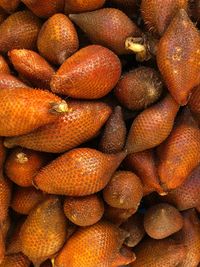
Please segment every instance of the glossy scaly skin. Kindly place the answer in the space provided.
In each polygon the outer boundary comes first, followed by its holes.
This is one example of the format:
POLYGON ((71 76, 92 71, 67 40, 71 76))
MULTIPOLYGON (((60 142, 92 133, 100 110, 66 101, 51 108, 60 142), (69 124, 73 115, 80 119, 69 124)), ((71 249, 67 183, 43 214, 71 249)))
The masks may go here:
POLYGON ((58 93, 70 96, 74 98, 87 99, 97 99, 103 97, 111 91, 118 81, 121 74, 121 64, 119 59, 113 52, 106 48, 98 45, 90 45, 81 49, 65 61, 58 70, 52 77, 51 84, 51 89, 54 93, 58 93))
POLYGON ((7 18, 0 26, 0 30, 1 34, 0 39, 0 52, 7 52, 12 49, 18 48, 20 49, 24 48, 29 49, 35 49, 38 34, 41 24, 39 19, 29 11, 20 11, 15 13, 14 13, 7 18), (14 32, 15 34, 12 33, 14 32))
POLYGON ((82 12, 92 11, 101 8, 104 4, 106 0, 92 0, 94 1, 86 0, 65 0, 65 12, 66 14, 75 13, 84 13, 82 12))
POLYGON ((0 7, 4 9, 7 13, 13 13, 17 8, 19 6, 20 0, 0 0, 0 7))
POLYGON ((105 8, 95 11, 78 14, 69 14, 70 19, 74 22, 83 30, 93 43, 99 44, 103 46, 107 47, 112 50, 117 54, 125 54, 130 53, 125 48, 125 41, 127 37, 134 36, 140 36, 141 32, 134 22, 129 19, 126 14, 119 10, 114 8, 105 8))
POLYGON ((170 24, 164 35, 160 40, 158 45, 157 54, 157 63, 160 71, 164 79, 168 89, 177 102, 181 105, 186 105, 189 99, 192 89, 200 83, 200 36, 198 30, 189 18, 185 10, 184 9, 180 9, 170 24))
POLYGON ((6 139, 5 144, 8 147, 12 147, 17 145, 40 151, 55 153, 59 153, 64 152, 77 146, 96 136, 99 131, 110 115, 111 113, 111 109, 108 105, 101 102, 73 101, 69 101, 68 104, 69 108, 69 112, 62 116, 57 119, 54 123, 46 125, 29 134, 6 139))
POLYGON ((23 254, 21 253, 16 253, 18 254, 14 254, 7 256, 5 256, 4 260, 0 265, 0 267, 29 267, 31 263, 29 259, 23 254))
POLYGON ((0 89, 7 88, 28 88, 29 86, 14 76, 6 73, 0 73, 0 89))
POLYGON ((107 184, 111 177, 122 161, 127 154, 123 152, 116 154, 105 154, 101 152, 94 149, 88 148, 77 148, 65 153, 56 159, 46 166, 38 173, 34 179, 35 186, 45 192, 53 194, 58 194, 72 196, 83 196, 95 193, 101 190, 107 184))

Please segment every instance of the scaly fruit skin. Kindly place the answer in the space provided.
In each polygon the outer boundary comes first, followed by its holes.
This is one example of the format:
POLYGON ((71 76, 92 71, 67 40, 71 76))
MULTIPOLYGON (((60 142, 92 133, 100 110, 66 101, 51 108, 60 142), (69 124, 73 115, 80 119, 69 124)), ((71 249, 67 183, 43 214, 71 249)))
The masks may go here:
POLYGON ((188 16, 185 10, 180 9, 170 24, 167 30, 162 38, 160 39, 157 50, 157 60, 158 66, 163 77, 170 92, 177 102, 181 105, 186 105, 188 101, 192 89, 200 83, 200 36, 198 30, 191 21, 188 16))
POLYGON ((40 151, 55 153, 59 153, 64 152, 77 146, 96 136, 103 125, 111 114, 111 109, 108 105, 101 102, 73 101, 69 101, 68 104, 69 108, 69 112, 62 116, 57 119, 54 123, 46 125, 29 134, 6 139, 5 143, 7 147, 12 147, 17 145, 35 150, 40 151))
POLYGON ((43 25, 39 33, 37 42, 37 46, 40 54, 50 62, 56 64, 60 65, 69 57, 78 50, 79 44, 78 36, 75 28, 73 24, 68 17, 63 14, 55 14, 46 21, 43 25))
POLYGON ((17 8, 20 2, 20 0, 0 0, 0 7, 4 9, 7 13, 13 13, 17 8))
POLYGON ((163 142, 168 136, 173 128, 174 120, 179 109, 179 106, 171 96, 172 95, 167 95, 163 100, 151 107, 150 107, 139 114, 133 122, 130 130, 128 136, 126 146, 128 153, 132 153, 139 152, 155 147, 163 142))
POLYGON ((115 88, 115 95, 121 104, 127 108, 133 110, 138 110, 143 109, 147 107, 157 101, 160 97, 163 90, 163 85, 160 77, 158 73, 154 69, 147 67, 139 67, 123 75, 115 88))
POLYGON ((192 93, 188 103, 188 105, 192 113, 192 114, 197 121, 200 126, 200 85, 196 87, 192 90, 192 93))
POLYGON ((143 19, 148 29, 153 32, 161 36, 163 35, 171 21, 179 9, 183 9, 187 10, 188 6, 188 0, 168 0, 164 2, 161 0, 142 0, 141 5, 141 11, 143 19))
POLYGON ((35 264, 39 264, 60 250, 64 243, 66 238, 67 230, 66 219, 62 210, 61 204, 58 198, 54 196, 52 196, 47 199, 34 208, 28 216, 20 231, 20 237, 22 244, 22 252, 30 258, 35 264))
POLYGON ((6 61, 3 57, 4 56, 0 55, 0 73, 6 74, 10 74, 10 69, 6 61))
POLYGON ((15 69, 16 70, 17 70, 19 74, 31 83, 34 87, 50 89, 50 82, 51 78, 54 73, 54 69, 50 66, 48 62, 37 53, 33 51, 24 49, 15 49, 10 51, 9 51, 8 55, 15 69))
POLYGON ((21 253, 16 253, 18 254, 14 254, 6 256, 5 257, 3 261, 0 265, 0 267, 29 267, 31 263, 29 259, 23 254, 21 253))
MULTIPOLYGON (((0 136, 13 136, 27 133, 32 131, 46 124, 53 122, 58 118, 58 114, 60 114, 60 110, 55 112, 54 110, 66 104, 62 99, 51 93, 46 91, 40 90, 35 90, 27 88, 11 88, 9 89, 0 89, 0 136)), ((61 115, 63 113, 61 109, 61 115)), ((68 107, 66 105, 65 109, 68 107)))
POLYGON ((78 197, 66 197, 64 203, 64 212, 67 218, 75 224, 81 226, 87 226, 92 225, 96 223, 100 220, 103 215, 104 211, 104 205, 102 199, 96 195, 88 195, 90 196, 78 197))
POLYGON ((0 138, 0 171, 3 167, 3 164, 5 160, 6 154, 6 150, 3 144, 3 140, 4 139, 0 138))
POLYGON ((0 52, 8 52, 9 50, 17 48, 20 49, 24 48, 29 49, 34 49, 36 46, 36 44, 38 33, 40 29, 41 24, 38 18, 30 12, 28 11, 19 11, 9 16, 0 26, 0 30, 1 34, 0 39, 0 52))
POLYGON ((120 77, 121 73, 121 64, 119 59, 113 52, 106 48, 98 45, 91 45, 81 49, 65 61, 58 70, 52 77, 51 84, 51 88, 53 92, 61 94, 70 96, 74 98, 87 99, 97 99, 103 97, 111 91, 118 81, 120 77))
POLYGON ((14 76, 9 74, 4 73, 0 73, 0 89, 9 88, 7 89, 12 88, 28 88, 29 86, 24 83, 20 80, 14 76))
POLYGON ((174 189, 178 187, 186 180, 188 176, 191 172, 200 162, 200 131, 196 123, 189 112, 189 110, 185 110, 185 111, 179 119, 179 125, 175 126, 167 140, 161 145, 158 152, 160 160, 158 167, 158 172, 162 185, 165 190, 169 190, 174 189))
POLYGON ((125 41, 127 37, 134 36, 136 37, 141 35, 141 32, 137 26, 127 17, 125 13, 124 13, 118 9, 112 8, 105 8, 95 11, 78 14, 69 14, 70 19, 74 22, 85 32, 92 42, 107 47, 115 52, 115 53, 120 55, 130 53, 125 48, 125 41))
POLYGON ((136 254, 136 259, 137 259, 133 264, 132 262, 131 267, 161 267, 178 266, 179 262, 180 264, 184 258, 186 254, 186 249, 184 245, 176 243, 174 240, 168 238, 166 239, 160 240, 148 239, 144 241, 141 242, 134 250, 136 254))
POLYGON ((8 209, 10 204, 11 198, 12 185, 11 184, 9 180, 3 177, 3 174, 1 169, 0 174, 0 224, 4 222, 2 221, 5 221, 8 215, 8 209))
POLYGON ((64 0, 22 0, 22 1, 36 16, 44 18, 50 17, 56 13, 62 12, 64 8, 64 0))
POLYGON ((104 188, 117 168, 126 155, 127 153, 123 152, 116 154, 105 154, 101 152, 94 149, 88 148, 78 148, 67 152, 53 161, 42 169, 34 179, 35 186, 45 192, 53 194, 58 194, 72 196, 80 196, 89 195, 97 192, 104 188))
POLYGON ((192 208, 197 208, 200 204, 200 165, 198 165, 191 173, 183 184, 174 190, 170 191, 167 195, 162 198, 161 200, 169 203, 175 206, 180 210, 186 210, 192 208))
POLYGON ((110 266, 116 266, 123 265, 123 261, 124 259, 124 264, 128 264, 134 260, 134 254, 130 255, 129 262, 127 263, 125 257, 120 253, 120 249, 124 240, 125 240, 127 234, 115 226, 105 221, 102 221, 92 226, 85 227, 77 231, 67 242, 56 258, 55 261, 55 267, 60 267, 58 266, 67 267, 79 267, 110 266), (118 261, 121 257, 121 264, 117 265, 118 261))
POLYGON ((106 0, 92 0, 94 1, 86 0, 65 0, 65 12, 66 14, 75 13, 84 13, 82 12, 92 11, 101 8, 104 4, 106 0))
POLYGON ((104 129, 99 146, 100 150, 105 153, 116 153, 122 151, 124 147, 126 139, 126 133, 127 133, 126 129, 126 125, 123 116, 122 110, 120 106, 117 106, 114 110, 107 122, 104 129))

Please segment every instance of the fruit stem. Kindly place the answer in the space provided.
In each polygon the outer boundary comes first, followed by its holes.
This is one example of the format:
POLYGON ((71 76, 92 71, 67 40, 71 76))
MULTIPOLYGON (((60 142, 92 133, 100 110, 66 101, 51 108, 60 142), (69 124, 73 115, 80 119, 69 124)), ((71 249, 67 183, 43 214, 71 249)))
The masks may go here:
POLYGON ((26 154, 22 152, 21 152, 17 154, 16 157, 16 161, 22 164, 26 163, 28 160, 28 158, 26 154))
POLYGON ((51 107, 50 111, 54 113, 54 112, 59 113, 65 113, 69 111, 69 109, 67 103, 63 100, 62 99, 61 103, 50 103, 51 107))

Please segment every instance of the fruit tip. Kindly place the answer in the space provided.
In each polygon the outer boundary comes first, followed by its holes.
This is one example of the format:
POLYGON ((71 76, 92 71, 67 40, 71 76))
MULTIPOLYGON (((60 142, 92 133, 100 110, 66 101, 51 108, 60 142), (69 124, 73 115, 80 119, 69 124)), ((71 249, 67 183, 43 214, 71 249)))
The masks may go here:
POLYGON ((24 152, 21 152, 17 154, 16 157, 16 161, 20 163, 21 164, 23 164, 27 162, 28 161, 28 157, 27 156, 24 152))
POLYGON ((68 104, 63 100, 59 103, 50 103, 51 107, 50 111, 54 113, 56 112, 57 113, 65 113, 70 111, 68 107, 68 104))

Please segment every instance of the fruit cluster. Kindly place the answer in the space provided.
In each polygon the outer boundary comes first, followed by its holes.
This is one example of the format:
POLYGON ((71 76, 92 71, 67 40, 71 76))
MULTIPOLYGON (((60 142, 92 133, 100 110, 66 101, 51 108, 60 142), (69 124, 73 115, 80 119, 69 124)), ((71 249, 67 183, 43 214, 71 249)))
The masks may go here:
POLYGON ((121 266, 140 267, 200 267, 200 56, 200 0, 20 0, 0 0, 0 267, 117 267, 121 266))

